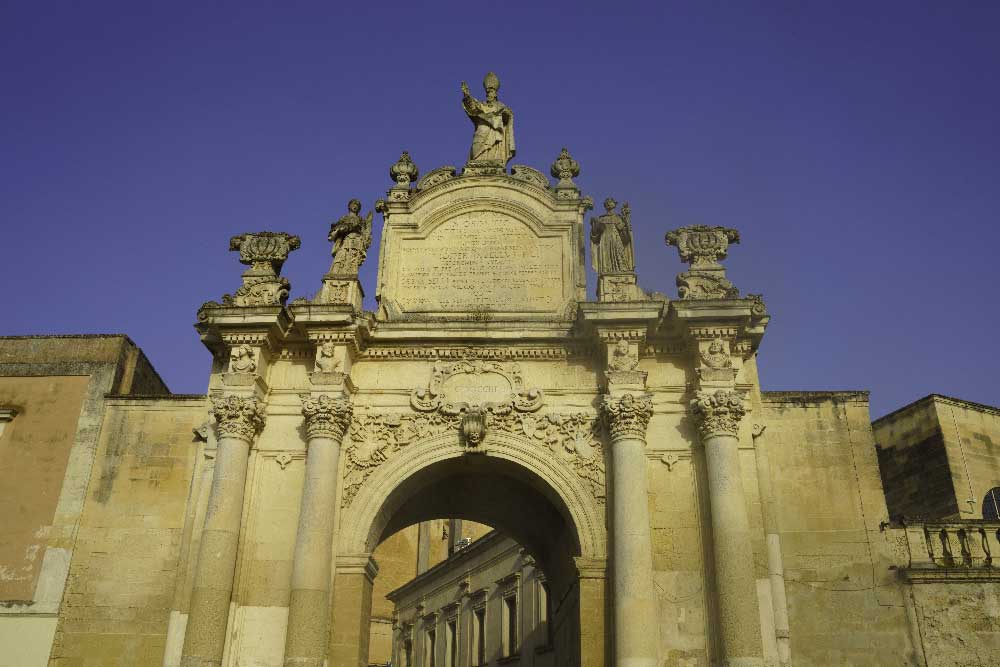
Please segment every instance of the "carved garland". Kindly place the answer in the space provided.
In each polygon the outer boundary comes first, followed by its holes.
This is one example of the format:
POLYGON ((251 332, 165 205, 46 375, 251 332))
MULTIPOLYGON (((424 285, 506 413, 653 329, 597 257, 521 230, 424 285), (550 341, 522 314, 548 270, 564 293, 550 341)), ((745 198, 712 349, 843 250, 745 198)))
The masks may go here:
POLYGON ((256 399, 234 396, 212 397, 213 412, 218 424, 219 438, 236 438, 251 443, 257 433, 261 431, 265 423, 264 405, 256 399))
POLYGON ((736 437, 740 421, 746 413, 743 395, 736 391, 719 389, 713 393, 700 391, 696 393, 696 398, 691 401, 691 409, 699 424, 699 431, 702 439, 720 436, 736 437))
MULTIPOLYGON (((346 466, 342 508, 349 506, 365 482, 379 467, 396 453, 417 442, 445 433, 458 431, 462 421, 460 415, 437 412, 425 414, 357 414, 351 423, 345 452, 346 466)), ((571 468, 587 484, 598 503, 605 503, 606 472, 599 420, 585 413, 564 414, 554 413, 543 415, 507 411, 503 413, 486 413, 488 430, 527 436, 535 443, 547 447, 571 468)))
POLYGON ((311 440, 315 438, 330 438, 339 442, 343 437, 350 423, 352 414, 352 405, 347 398, 333 397, 324 394, 315 398, 303 397, 302 402, 302 411, 305 418, 307 437, 311 440))

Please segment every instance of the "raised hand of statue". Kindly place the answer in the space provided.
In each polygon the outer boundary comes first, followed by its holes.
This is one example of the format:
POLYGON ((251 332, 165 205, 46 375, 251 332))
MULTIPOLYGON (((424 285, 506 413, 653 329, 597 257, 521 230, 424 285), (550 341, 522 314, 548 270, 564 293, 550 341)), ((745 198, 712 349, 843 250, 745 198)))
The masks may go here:
POLYGON ((466 82, 462 80, 461 84, 461 88, 464 97, 469 97, 470 95, 470 91, 468 86, 466 82))

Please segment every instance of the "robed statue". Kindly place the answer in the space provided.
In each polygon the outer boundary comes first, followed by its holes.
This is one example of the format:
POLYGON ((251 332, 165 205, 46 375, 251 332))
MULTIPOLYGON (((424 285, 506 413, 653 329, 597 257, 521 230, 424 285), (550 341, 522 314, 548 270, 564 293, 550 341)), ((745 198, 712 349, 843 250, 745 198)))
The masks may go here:
POLYGON ((513 129, 513 114, 510 108, 498 100, 497 95, 500 84, 498 77, 493 72, 489 72, 484 79, 483 85, 486 92, 486 99, 482 101, 472 98, 467 84, 462 82, 461 87, 463 94, 463 107, 475 127, 469 161, 490 161, 505 164, 515 156, 515 143, 513 129))
POLYGON ((341 275, 357 275, 360 266, 365 259, 372 240, 372 222, 373 212, 370 211, 366 217, 361 218, 361 204, 359 200, 353 198, 348 205, 348 213, 332 224, 328 238, 333 244, 332 252, 334 259, 329 273, 341 275))
POLYGON ((591 219, 591 247, 592 267, 600 275, 616 273, 634 273, 634 258, 629 203, 623 204, 620 215, 614 212, 618 202, 611 198, 604 200, 606 214, 591 219))

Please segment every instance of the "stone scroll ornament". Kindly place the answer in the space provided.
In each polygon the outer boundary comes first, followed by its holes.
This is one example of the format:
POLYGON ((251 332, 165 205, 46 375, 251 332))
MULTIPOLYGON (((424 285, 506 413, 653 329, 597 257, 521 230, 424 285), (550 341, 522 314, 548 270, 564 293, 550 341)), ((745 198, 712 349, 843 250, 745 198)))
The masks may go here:
POLYGON ((265 420, 263 403, 254 398, 231 396, 212 398, 212 404, 213 412, 218 424, 218 433, 220 438, 236 438, 251 443, 256 435, 262 430, 265 420))
POLYGON ((646 431, 652 412, 652 401, 650 396, 646 394, 635 394, 627 393, 620 396, 605 396, 602 403, 602 411, 603 417, 613 441, 626 438, 639 439, 645 441, 646 431))
POLYGON ((305 418, 307 437, 311 440, 315 438, 329 438, 339 442, 348 430, 353 412, 352 404, 348 399, 341 397, 332 397, 326 394, 315 397, 303 397, 302 402, 302 411, 305 418))
POLYGON ((724 268, 719 261, 727 256, 729 244, 739 243, 740 237, 738 230, 715 226, 696 225, 684 227, 666 233, 666 245, 677 247, 681 260, 689 264, 689 271, 679 274, 676 280, 680 299, 738 299, 739 291, 726 277, 724 268))
POLYGON ((700 435, 702 439, 721 436, 737 437, 740 420, 745 416, 744 396, 737 391, 721 389, 714 392, 699 391, 691 402, 690 406, 698 423, 700 435))
POLYGON ((289 296, 290 286, 288 279, 280 276, 280 271, 290 252, 300 247, 300 237, 281 232, 256 232, 232 237, 230 241, 230 251, 239 251, 241 263, 250 267, 242 275, 243 285, 233 294, 224 294, 220 303, 212 301, 204 303, 199 311, 199 319, 204 320, 207 316, 205 310, 222 307, 243 307, 284 305, 289 296))

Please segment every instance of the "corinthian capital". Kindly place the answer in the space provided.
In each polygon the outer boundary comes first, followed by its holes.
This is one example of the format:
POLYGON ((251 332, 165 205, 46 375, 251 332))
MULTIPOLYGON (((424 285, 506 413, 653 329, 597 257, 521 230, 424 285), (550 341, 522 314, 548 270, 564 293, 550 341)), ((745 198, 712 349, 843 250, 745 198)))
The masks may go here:
POLYGON ((715 436, 736 436, 740 421, 746 413, 743 395, 736 391, 720 389, 714 392, 697 391, 696 398, 692 400, 690 405, 693 413, 699 425, 700 434, 703 439, 715 436))
POLYGON ((302 401, 302 412, 305 417, 307 436, 310 439, 322 437, 338 440, 342 439, 350 423, 352 415, 352 405, 347 398, 335 398, 324 394, 315 398, 305 397, 302 401))
POLYGON ((645 440, 646 429, 652 413, 652 402, 649 395, 627 393, 621 396, 605 396, 602 405, 603 415, 613 440, 624 438, 636 438, 645 440))
POLYGON ((212 403, 214 415, 218 423, 219 438, 237 438, 250 443, 263 428, 265 418, 263 404, 256 399, 234 396, 227 396, 219 398, 212 398, 212 403))

